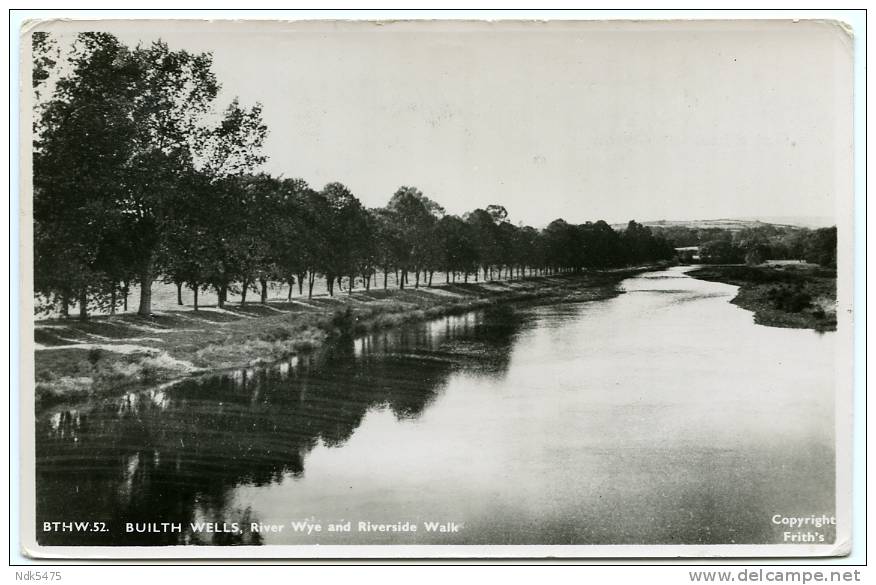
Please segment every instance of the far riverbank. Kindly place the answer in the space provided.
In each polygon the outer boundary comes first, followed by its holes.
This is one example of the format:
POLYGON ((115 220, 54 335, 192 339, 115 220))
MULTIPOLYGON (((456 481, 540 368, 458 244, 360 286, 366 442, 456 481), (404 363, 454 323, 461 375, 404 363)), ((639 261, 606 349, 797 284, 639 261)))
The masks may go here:
POLYGON ((460 283, 415 289, 379 289, 327 296, 250 304, 204 307, 196 312, 188 310, 159 312, 147 319, 131 314, 96 317, 85 322, 57 319, 38 321, 35 326, 36 407, 62 402, 74 402, 97 396, 115 394, 212 371, 269 364, 297 354, 311 351, 340 336, 363 334, 412 322, 475 310, 511 301, 544 303, 600 300, 618 295, 617 283, 631 275, 658 267, 650 266, 595 272, 528 278, 522 280, 460 283))
POLYGON ((739 290, 732 303, 744 309, 754 312, 755 323, 776 327, 813 329, 819 331, 836 331, 836 271, 804 263, 775 266, 719 265, 704 266, 688 271, 688 275, 702 280, 719 282, 739 286, 739 290))

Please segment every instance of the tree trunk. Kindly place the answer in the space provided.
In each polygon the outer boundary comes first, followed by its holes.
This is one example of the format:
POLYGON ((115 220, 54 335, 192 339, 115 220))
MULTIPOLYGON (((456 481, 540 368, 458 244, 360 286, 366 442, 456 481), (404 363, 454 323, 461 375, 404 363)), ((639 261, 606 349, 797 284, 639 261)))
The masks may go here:
POLYGON ((397 272, 397 281, 399 289, 403 290, 405 287, 404 288, 405 282, 405 277, 406 269, 403 269, 402 268, 400 278, 397 272))
POLYGON ((83 321, 87 320, 88 316, 87 307, 87 291, 84 287, 80 292, 79 299, 79 320, 83 321))
POLYGON ((335 277, 332 275, 327 275, 326 278, 326 285, 329 295, 333 297, 334 289, 334 285, 335 277))
POLYGON ((354 281, 355 277, 353 275, 349 275, 348 280, 349 278, 348 295, 352 295, 353 290, 354 286, 354 281))
POLYGON ((151 316, 151 286, 153 279, 153 270, 152 259, 151 257, 141 265, 140 278, 140 285, 141 291, 138 311, 138 315, 143 316, 151 316))
POLYGON ((244 306, 246 302, 246 298, 248 290, 249 284, 249 279, 244 279, 242 284, 241 297, 240 306, 244 306))
POLYGON ((434 270, 430 270, 429 272, 428 283, 428 287, 432 288, 432 282, 433 278, 434 270))
POLYGON ((63 293, 61 301, 61 315, 64 319, 69 318, 69 307, 70 303, 69 298, 66 293, 63 293))
POLYGON ((302 272, 297 275, 298 282, 299 288, 299 296, 303 296, 303 282, 306 275, 306 272, 302 272))
POLYGON ((445 282, 446 284, 450 284, 450 272, 449 270, 445 270, 445 282))
POLYGON ((388 286, 388 271, 385 267, 384 272, 383 286, 384 290, 386 290, 388 286))
POLYGON ((289 287, 287 298, 287 301, 291 301, 294 285, 294 281, 295 280, 291 279, 288 281, 289 287))
POLYGON ((194 283, 192 287, 193 293, 194 311, 198 311, 199 289, 198 283, 194 283))
POLYGON ((175 281, 175 283, 177 290, 177 303, 180 307, 181 306, 183 305, 182 296, 182 289, 183 283, 180 281, 175 281))
POLYGON ((227 297, 227 283, 223 283, 217 288, 218 304, 219 309, 224 308, 227 297))
POLYGON ((128 312, 128 298, 130 290, 130 284, 128 280, 124 280, 122 289, 123 295, 123 308, 124 312, 128 312))
POLYGON ((315 278, 315 274, 311 271, 308 275, 308 299, 312 299, 313 294, 313 290, 315 278))
POLYGON ((111 294, 110 315, 115 315, 116 311, 117 295, 116 283, 113 283, 111 290, 111 294))
MULTIPOLYGON (((260 278, 261 292, 261 296, 260 300, 261 304, 266 304, 268 295, 267 286, 267 278, 260 278)), ((290 296, 291 294, 291 285, 290 287, 290 296)))
POLYGON ((419 289, 420 277, 420 269, 418 266, 415 270, 415 289, 419 289))
POLYGON ((464 273, 464 283, 468 283, 468 278, 469 272, 466 270, 464 273))

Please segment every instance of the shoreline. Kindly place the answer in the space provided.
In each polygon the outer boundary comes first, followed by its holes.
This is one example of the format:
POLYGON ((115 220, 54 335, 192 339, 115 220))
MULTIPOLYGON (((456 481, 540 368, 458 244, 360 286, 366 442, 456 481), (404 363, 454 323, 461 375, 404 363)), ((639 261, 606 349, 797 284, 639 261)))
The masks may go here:
POLYGON ((753 266, 735 264, 731 265, 701 265, 685 273, 693 278, 739 286, 737 293, 730 303, 754 313, 754 322, 760 325, 783 328, 808 329, 823 332, 836 330, 836 273, 813 265, 753 266))
POLYGON ((199 311, 165 311, 146 318, 131 314, 97 317, 84 321, 54 319, 35 322, 35 404, 37 411, 62 403, 74 403, 151 387, 224 370, 263 366, 297 355, 309 353, 342 336, 358 336, 407 324, 514 302, 550 303, 604 300, 620 295, 617 284, 633 274, 666 268, 661 264, 597 272, 530 277, 519 280, 444 284, 416 289, 375 289, 337 295, 270 301, 266 304, 228 305, 223 309, 204 307, 199 311))

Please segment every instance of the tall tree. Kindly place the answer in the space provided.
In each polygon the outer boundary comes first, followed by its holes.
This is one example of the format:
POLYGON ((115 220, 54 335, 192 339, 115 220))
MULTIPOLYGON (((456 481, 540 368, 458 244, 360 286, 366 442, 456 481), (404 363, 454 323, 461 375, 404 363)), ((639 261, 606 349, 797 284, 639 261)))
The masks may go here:
MULTIPOLYGON (((208 122, 219 86, 213 73, 211 55, 170 50, 163 41, 130 49, 107 33, 81 33, 67 58, 67 73, 59 79, 41 117, 42 130, 35 148, 35 188, 48 205, 76 203, 77 197, 87 204, 78 207, 83 213, 66 218, 92 239, 105 236, 104 224, 125 226, 126 252, 135 254, 124 261, 134 263, 141 287, 139 314, 151 314, 151 283, 161 267, 156 265, 160 246, 186 178, 198 168, 216 177, 242 173, 262 160, 256 152, 266 134, 258 106, 246 111, 233 101, 216 127, 208 122)), ((99 250, 93 241, 77 241, 76 229, 64 231, 93 256, 77 262, 100 272, 95 259, 112 263, 112 254, 99 250)))
POLYGON ((349 291, 352 292, 355 276, 360 273, 363 264, 370 255, 371 239, 370 228, 366 211, 359 200, 342 184, 335 182, 327 184, 323 189, 322 194, 328 206, 328 222, 330 233, 323 266, 329 293, 333 295, 335 278, 349 277, 349 291))
POLYGON ((466 275, 473 270, 477 271, 477 251, 474 243, 470 226, 460 218, 452 215, 446 215, 437 222, 434 228, 434 240, 437 245, 439 252, 438 264, 445 273, 447 282, 458 272, 464 272, 466 275))
POLYGON ((485 280, 492 275, 493 268, 500 260, 500 248, 497 225, 507 217, 507 213, 501 206, 491 205, 488 210, 476 209, 466 216, 467 223, 471 226, 472 234, 478 257, 478 262, 485 280))
POLYGON ((420 276, 431 256, 431 248, 427 237, 437 218, 437 214, 443 214, 443 208, 434 204, 415 187, 401 186, 389 201, 387 207, 394 215, 403 246, 399 261, 402 272, 402 279, 399 286, 403 287, 407 272, 412 268, 415 273, 415 287, 419 286, 420 276))
MULTIPOLYGON (((89 295, 99 294, 94 285, 102 279, 103 262, 111 261, 113 253, 105 247, 114 240, 120 226, 130 227, 131 223, 119 204, 120 188, 126 181, 126 168, 131 162, 131 145, 136 135, 135 121, 131 118, 129 105, 137 96, 134 86, 136 68, 126 59, 119 58, 126 50, 113 36, 100 33, 80 34, 67 60, 68 73, 57 80, 51 95, 40 109, 33 150, 35 245, 35 285, 46 296, 59 296, 63 312, 73 296, 80 306, 80 317, 86 318, 89 295)), ((39 85, 47 77, 41 72, 34 81, 39 85)))
POLYGON ((308 199, 314 195, 305 180, 299 179, 275 179, 276 186, 274 194, 273 211, 271 215, 262 219, 266 224, 272 260, 276 268, 275 278, 289 285, 288 298, 292 297, 292 288, 297 280, 299 295, 303 293, 304 281, 308 271, 312 268, 319 252, 317 246, 320 240, 317 234, 318 227, 309 216, 308 199))
POLYGON ((375 263, 383 272, 383 288, 386 289, 388 285, 388 276, 390 272, 397 271, 407 257, 408 252, 398 220, 394 212, 386 208, 370 210, 373 219, 371 223, 376 254, 375 263))

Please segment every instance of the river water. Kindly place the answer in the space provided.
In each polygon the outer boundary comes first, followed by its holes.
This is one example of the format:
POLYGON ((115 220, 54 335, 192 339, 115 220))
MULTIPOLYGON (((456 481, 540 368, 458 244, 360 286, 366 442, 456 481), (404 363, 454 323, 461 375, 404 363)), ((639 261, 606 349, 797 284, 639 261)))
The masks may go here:
POLYGON ((625 294, 603 301, 503 308, 440 319, 337 344, 329 350, 264 369, 234 372, 40 414, 36 425, 37 537, 40 544, 139 545, 180 544, 448 544, 730 544, 782 542, 784 527, 773 523, 773 516, 834 515, 834 454, 835 334, 755 325, 752 314, 729 303, 737 287, 692 279, 679 267, 629 278, 620 285, 625 294), (105 533, 43 532, 43 521, 105 521, 105 533), (289 525, 306 519, 323 530, 309 532, 289 525), (448 531, 426 531, 425 522, 443 523, 448 531), (254 532, 251 523, 274 526, 254 532))

